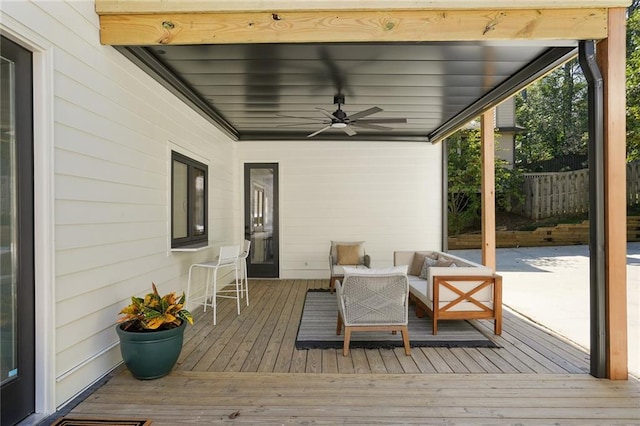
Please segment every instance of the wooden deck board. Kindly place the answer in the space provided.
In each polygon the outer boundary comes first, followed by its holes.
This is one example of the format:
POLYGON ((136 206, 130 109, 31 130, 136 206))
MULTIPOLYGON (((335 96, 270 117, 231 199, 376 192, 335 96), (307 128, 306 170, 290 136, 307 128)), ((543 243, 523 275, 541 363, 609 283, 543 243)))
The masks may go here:
POLYGON ((468 353, 464 351, 464 348, 453 348, 449 350, 469 371, 471 373, 484 373, 488 371, 480 365, 481 359, 482 358, 481 354, 477 352, 475 353, 476 357, 473 357, 468 353))
MULTIPOLYGON (((527 372, 525 369, 538 373, 559 373, 564 372, 563 368, 558 366, 541 354, 516 337, 512 336, 509 331, 503 325, 503 331, 498 342, 502 347, 501 349, 505 351, 503 356, 509 356, 523 367, 520 372, 527 372)), ((505 312, 505 322, 511 322, 513 317, 505 312)), ((480 322, 480 327, 488 328, 488 324, 480 322)))
POLYGON ((138 381, 126 371, 120 373, 72 410, 73 416, 143 417, 151 419, 154 425, 207 424, 228 421, 236 414, 234 421, 242 423, 373 424, 477 423, 490 424, 633 424, 637 422, 640 405, 640 384, 634 380, 624 382, 603 380, 580 374, 429 374, 427 378, 422 374, 304 374, 278 373, 229 373, 176 371, 161 379, 149 381, 138 381), (184 392, 175 392, 175 389, 189 389, 184 392))
POLYGON ((245 341, 249 346, 244 345, 244 349, 248 352, 253 344, 251 337, 255 335, 262 327, 270 310, 278 300, 279 291, 277 286, 263 297, 266 303, 254 303, 245 308, 244 313, 234 319, 228 331, 230 336, 221 352, 211 365, 211 369, 215 371, 239 371, 244 360, 233 361, 239 350, 242 351, 242 346, 245 341))
POLYGON ((275 371, 276 362, 289 325, 292 321, 292 312, 299 298, 298 294, 302 294, 306 288, 302 290, 301 285, 293 286, 278 319, 259 364, 257 371, 265 372, 266 371, 275 371))
POLYGON ((415 361, 418 372, 423 373, 436 373, 436 369, 427 357, 424 352, 421 348, 413 348, 411 357, 415 361))
POLYGON ((356 373, 360 374, 364 374, 371 373, 371 371, 364 349, 350 349, 350 356, 352 357, 354 368, 356 373))
POLYGON ((338 350, 337 353, 338 372, 344 374, 354 374, 355 370, 351 356, 346 357, 342 355, 342 351, 338 350))
POLYGON ((439 348, 434 348, 435 350, 441 357, 454 373, 468 373, 470 372, 469 368, 462 363, 455 355, 451 349, 437 347, 439 348))
POLYGON ((273 371, 276 372, 288 372, 291 367, 292 359, 295 349, 295 339, 297 334, 298 326, 302 313, 302 308, 305 298, 308 284, 302 280, 288 280, 282 283, 292 287, 298 287, 295 293, 295 303, 290 316, 280 348, 273 371))
POLYGON ((262 354, 262 343, 266 344, 274 328, 274 323, 269 320, 273 311, 280 308, 284 304, 281 295, 283 291, 283 286, 274 286, 273 291, 269 292, 269 296, 268 303, 262 304, 262 309, 256 310, 253 316, 249 317, 244 323, 244 332, 239 333, 237 341, 240 341, 232 355, 225 369, 227 371, 241 371, 245 362, 254 363, 260 363, 249 359, 249 353, 258 352, 254 355, 258 361, 262 354))
MULTIPOLYGON (((322 351, 322 371, 329 373, 339 373, 338 366, 338 361, 337 359, 338 353, 336 349, 328 349, 322 351)), ((342 354, 339 355, 342 356, 342 354)))

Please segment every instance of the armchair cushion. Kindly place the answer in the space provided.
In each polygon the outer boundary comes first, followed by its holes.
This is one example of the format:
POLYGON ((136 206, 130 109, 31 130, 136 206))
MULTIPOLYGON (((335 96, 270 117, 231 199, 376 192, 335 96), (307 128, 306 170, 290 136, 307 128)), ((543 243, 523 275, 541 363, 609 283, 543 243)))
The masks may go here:
POLYGON ((365 264, 365 258, 364 241, 348 242, 331 241, 330 256, 333 265, 338 264, 338 251, 337 246, 354 246, 358 248, 358 262, 354 264, 365 264))
POLYGON ((384 268, 373 268, 369 269, 352 267, 348 266, 343 267, 344 272, 345 276, 348 275, 406 275, 407 273, 407 265, 401 265, 384 268))
POLYGON ((337 245, 336 249, 337 251, 337 265, 356 265, 360 263, 360 247, 357 245, 337 245))

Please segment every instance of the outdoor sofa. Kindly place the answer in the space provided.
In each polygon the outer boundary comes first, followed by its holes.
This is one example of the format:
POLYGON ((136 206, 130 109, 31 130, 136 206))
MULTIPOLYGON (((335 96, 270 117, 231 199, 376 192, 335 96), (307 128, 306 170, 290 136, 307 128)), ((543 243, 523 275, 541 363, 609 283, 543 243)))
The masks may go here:
POLYGON ((433 335, 438 333, 438 321, 456 319, 494 319, 494 333, 499 336, 502 331, 502 277, 490 268, 447 253, 425 250, 423 251, 394 251, 394 265, 408 265, 409 299, 416 304, 418 317, 423 317, 425 312, 433 319, 433 335))

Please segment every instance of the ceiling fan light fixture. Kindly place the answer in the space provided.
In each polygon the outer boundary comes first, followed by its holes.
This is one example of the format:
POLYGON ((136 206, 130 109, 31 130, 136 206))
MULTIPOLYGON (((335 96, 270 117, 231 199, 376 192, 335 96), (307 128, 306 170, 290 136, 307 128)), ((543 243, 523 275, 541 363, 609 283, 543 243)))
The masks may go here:
MULTIPOLYGON (((364 118, 383 111, 382 108, 375 106, 355 113, 350 115, 341 109, 341 106, 344 102, 344 95, 338 93, 334 98, 334 103, 338 104, 337 110, 332 113, 322 108, 316 108, 326 118, 322 119, 310 119, 320 121, 324 127, 306 136, 311 138, 329 129, 340 129, 349 136, 354 136, 358 134, 354 127, 359 127, 367 129, 383 131, 391 131, 393 128, 382 126, 378 123, 406 123, 407 119, 402 118, 372 119, 364 118)), ((306 117, 295 117, 282 115, 283 117, 292 118, 300 118, 309 119, 306 117)), ((291 124, 287 124, 283 126, 291 126, 291 124)))

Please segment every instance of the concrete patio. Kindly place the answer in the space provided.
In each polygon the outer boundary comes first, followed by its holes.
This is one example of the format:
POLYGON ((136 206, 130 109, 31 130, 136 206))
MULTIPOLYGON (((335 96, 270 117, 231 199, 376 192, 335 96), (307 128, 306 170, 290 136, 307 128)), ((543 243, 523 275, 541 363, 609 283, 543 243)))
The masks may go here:
MULTIPOLYGON (((590 345, 589 322, 589 247, 585 245, 570 246, 514 248, 505 248, 497 249, 497 271, 504 276, 503 291, 503 300, 506 305, 537 323, 554 331, 587 349, 590 345)), ((640 378, 640 243, 627 243, 627 298, 629 373, 640 378)), ((479 263, 482 254, 479 250, 452 250, 452 253, 479 263)))

